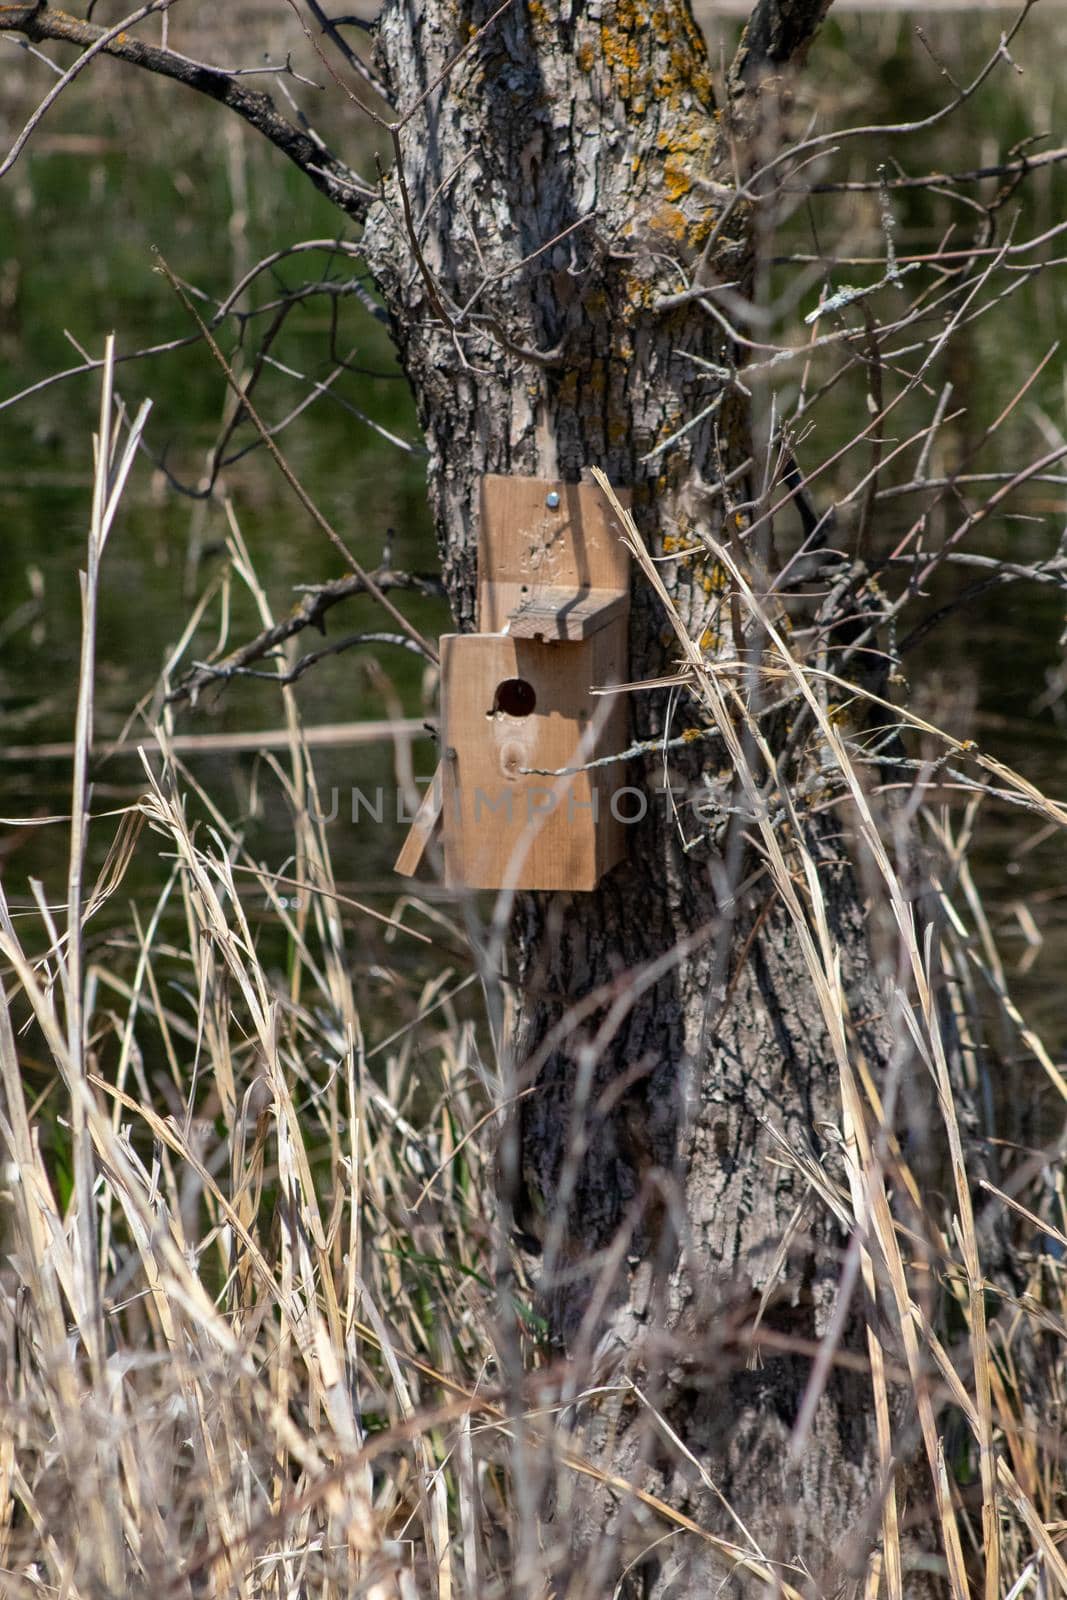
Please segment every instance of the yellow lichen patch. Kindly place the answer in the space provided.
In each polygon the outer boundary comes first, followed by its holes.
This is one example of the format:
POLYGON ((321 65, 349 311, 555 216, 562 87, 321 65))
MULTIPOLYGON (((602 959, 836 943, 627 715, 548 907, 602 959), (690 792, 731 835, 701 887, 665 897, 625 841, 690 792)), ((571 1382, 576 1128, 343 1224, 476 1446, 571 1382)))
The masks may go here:
POLYGON ((670 200, 678 201, 691 191, 692 185, 688 160, 681 154, 673 153, 668 155, 664 163, 663 178, 665 193, 670 200))
POLYGON ((637 271, 625 275, 622 281, 622 303, 617 309, 632 315, 640 311, 651 307, 658 294, 658 290, 648 277, 637 271))
POLYGON ((675 42, 675 51, 685 65, 679 67, 679 76, 684 76, 688 90, 707 106, 714 105, 713 80, 705 42, 695 22, 689 4, 676 4, 671 7, 673 13, 669 26, 669 37, 675 42))
MULTIPOLYGON (((657 35, 657 41, 663 49, 654 92, 660 101, 678 107, 696 102, 706 111, 714 105, 714 88, 702 39, 679 25, 679 19, 664 19, 664 29, 657 35)), ((686 6, 675 10, 688 10, 686 6)))
POLYGON ((657 136, 657 147, 669 155, 698 158, 706 147, 708 130, 706 119, 702 113, 696 114, 690 112, 670 120, 657 136))
POLYGON ((728 576, 723 567, 718 563, 714 563, 704 577, 702 586, 706 595, 721 594, 728 588, 728 576))
MULTIPOLYGON (((617 93, 640 115, 649 97, 679 108, 694 101, 708 111, 714 106, 714 94, 706 47, 682 0, 670 0, 651 9, 635 0, 609 0, 599 34, 605 63, 615 76, 617 93)), ((580 58, 581 71, 590 71, 590 65, 580 58)))
POLYGON ((701 649, 712 652, 716 652, 722 647, 722 635, 707 627, 703 632, 699 641, 701 649))
POLYGON ((688 231, 688 222, 684 212, 678 206, 670 204, 662 204, 655 209, 649 220, 649 230, 655 236, 677 243, 685 242, 688 231))
POLYGON ((689 231, 689 246, 694 251, 699 250, 705 243, 711 234, 718 219, 718 213, 714 207, 708 206, 701 211, 700 215, 691 225, 689 231))
POLYGON ((646 93, 649 86, 649 73, 647 65, 643 60, 633 22, 627 14, 634 8, 621 4, 616 7, 614 23, 605 22, 601 29, 601 46, 605 64, 618 76, 617 89, 622 98, 633 103, 633 110, 637 109, 636 102, 646 93))
POLYGON ((659 178, 666 201, 681 209, 684 200, 684 222, 680 225, 674 217, 670 219, 671 226, 664 227, 661 216, 658 231, 693 248, 699 247, 707 237, 714 223, 716 212, 710 200, 701 200, 694 191, 696 182, 706 165, 709 142, 709 124, 704 111, 685 110, 668 119, 657 135, 656 146, 662 157, 659 178))
POLYGON ((673 119, 665 130, 665 135, 661 135, 659 141, 660 146, 676 153, 686 153, 692 156, 698 156, 706 146, 708 130, 707 121, 703 112, 694 112, 690 111, 673 119))
POLYGON ((675 46, 669 51, 670 73, 667 81, 684 87, 690 95, 695 94, 705 103, 712 93, 710 79, 700 73, 701 86, 695 89, 692 82, 692 56, 682 48, 675 46))
POLYGON ((647 25, 652 35, 658 43, 665 44, 669 42, 670 36, 670 20, 666 7, 657 7, 652 13, 647 25))

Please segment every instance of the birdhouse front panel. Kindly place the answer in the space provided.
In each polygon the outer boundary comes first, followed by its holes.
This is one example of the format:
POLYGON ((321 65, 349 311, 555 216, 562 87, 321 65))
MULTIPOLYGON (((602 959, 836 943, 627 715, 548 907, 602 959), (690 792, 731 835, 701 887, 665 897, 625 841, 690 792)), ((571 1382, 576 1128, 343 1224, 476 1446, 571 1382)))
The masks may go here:
POLYGON ((624 696, 594 695, 591 688, 622 681, 626 635, 605 627, 583 642, 546 642, 496 634, 448 635, 441 639, 442 693, 442 820, 446 881, 453 887, 590 890, 627 851, 622 807, 615 804, 616 791, 625 781, 623 763, 590 768, 587 763, 625 748, 628 722, 624 696))

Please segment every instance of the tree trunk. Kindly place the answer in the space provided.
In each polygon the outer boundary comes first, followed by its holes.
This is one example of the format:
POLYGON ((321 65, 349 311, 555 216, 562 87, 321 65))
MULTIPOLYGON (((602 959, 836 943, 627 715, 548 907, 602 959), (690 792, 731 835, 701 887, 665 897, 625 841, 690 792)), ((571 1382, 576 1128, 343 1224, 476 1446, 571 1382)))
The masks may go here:
MULTIPOLYGON (((845 1593, 878 1538, 881 1497, 870 1382, 861 1372, 832 1372, 799 1460, 786 1450, 812 1365, 804 1349, 827 1330, 848 1238, 776 1145, 774 1133, 833 1167, 841 1109, 836 1066, 794 928, 744 839, 723 748, 712 738, 672 752, 671 783, 700 798, 675 818, 655 794, 625 861, 590 895, 518 895, 510 938, 519 1014, 511 1045, 517 1088, 533 1083, 503 1162, 502 1212, 542 1246, 538 1269, 551 1334, 573 1360, 576 1386, 628 1374, 685 1447, 639 1423, 649 1410, 619 1389, 578 1409, 574 1447, 742 1548, 751 1548, 727 1504, 767 1554, 808 1569, 789 1581, 812 1596, 845 1593), (746 1337, 762 1297, 760 1325, 773 1344, 757 1361, 746 1337)), ((699 542, 703 530, 741 545, 753 497, 747 403, 735 386, 699 421, 742 356, 697 303, 658 304, 690 283, 704 251, 703 281, 748 285, 751 255, 747 204, 716 229, 735 171, 703 41, 683 0, 647 8, 626 0, 514 0, 403 129, 403 169, 424 263, 416 267, 395 177, 367 223, 366 257, 384 295, 430 449, 430 489, 448 590, 460 628, 473 628, 479 479, 487 471, 577 480, 593 465, 633 491, 635 519, 688 629, 722 657, 737 649, 722 572, 699 542)), ((669 1531, 631 1499, 560 1475, 554 1523, 570 1530, 555 1582, 559 1594, 609 1596, 635 1551, 669 1531)), ((491 5, 388 0, 379 28, 379 62, 399 107, 411 105, 490 16, 491 5)), ((840 949, 857 1044, 875 1073, 888 1054, 882 1002, 857 885, 839 842, 810 826, 840 949)), ((728 92, 733 127, 754 114, 761 65, 802 51, 825 7, 762 8, 728 92)), ((632 1568, 629 1593, 706 1597, 732 1566, 705 1543, 682 1533, 632 1568)), ((632 597, 631 678, 669 674, 678 655, 674 635, 653 592, 638 576, 632 597)), ((631 694, 634 737, 645 740, 707 724, 696 702, 662 691, 631 694)), ((627 783, 662 786, 660 754, 632 767, 627 783)), ((763 1592, 742 1574, 733 1593, 763 1592)), ((750 569, 771 555, 743 548, 750 569)))

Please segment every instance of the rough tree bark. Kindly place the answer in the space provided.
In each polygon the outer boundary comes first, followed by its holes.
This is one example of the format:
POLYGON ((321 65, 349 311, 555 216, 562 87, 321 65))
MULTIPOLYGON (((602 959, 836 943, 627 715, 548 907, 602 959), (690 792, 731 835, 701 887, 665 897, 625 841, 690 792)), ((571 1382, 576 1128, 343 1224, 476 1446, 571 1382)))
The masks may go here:
MULTIPOLYGON (((763 880, 731 903, 727 890, 755 865, 721 810, 732 790, 716 744, 695 744, 671 776, 704 791, 703 815, 684 818, 700 845, 686 852, 661 802, 633 834, 631 857, 591 895, 521 895, 511 929, 520 1014, 513 1052, 519 1081, 529 1065, 537 1087, 525 1101, 503 1195, 522 1231, 542 1236, 540 1271, 552 1332, 584 1372, 626 1369, 650 1389, 664 1417, 767 1551, 807 1566, 813 1595, 841 1593, 878 1534, 880 1491, 869 1383, 859 1375, 832 1375, 800 1461, 785 1450, 811 1365, 802 1353, 767 1353, 756 1366, 729 1339, 767 1293, 762 1325, 794 1339, 817 1340, 827 1327, 846 1239, 816 1203, 795 1218, 805 1184, 775 1157, 771 1126, 798 1148, 813 1148, 840 1117, 836 1072, 795 934, 763 880), (614 1242, 627 1229, 614 1279, 581 1268, 614 1242)), ((430 489, 446 582, 460 627, 473 627, 478 477, 488 471, 577 479, 593 465, 634 491, 635 517, 687 625, 712 648, 735 649, 712 556, 671 557, 707 529, 727 537, 743 533, 753 488, 743 472, 725 492, 715 492, 750 454, 745 401, 733 388, 713 415, 670 442, 715 396, 740 354, 693 302, 662 307, 697 271, 746 289, 751 269, 750 210, 743 204, 717 229, 765 69, 797 61, 823 16, 822 0, 758 8, 718 105, 705 46, 684 0, 644 7, 627 0, 515 0, 403 132, 408 208, 421 222, 422 266, 416 271, 396 180, 367 220, 366 258, 383 293, 430 448, 430 489)), ((604 1403, 577 1420, 586 1453, 732 1539, 738 1528, 683 1454, 633 1426, 637 1404, 604 1403)), ((401 109, 426 90, 494 8, 467 0, 388 0, 378 30, 379 67, 401 109)), ((635 1509, 610 1493, 580 1490, 555 1513, 575 1534, 557 1582, 559 1594, 609 1595, 642 1536, 635 1509)), ((875 1068, 887 1055, 877 980, 857 884, 838 844, 813 832, 841 948, 858 1045, 875 1068)), ((693 1542, 679 1574, 654 1555, 631 1580, 636 1594, 705 1597, 728 1569, 693 1542)), ((669 671, 674 636, 640 580, 633 595, 631 676, 669 671)), ((666 696, 633 695, 634 735, 650 739, 666 728, 666 696)), ((699 719, 685 701, 673 708, 672 734, 699 719)), ((627 781, 655 783, 661 757, 627 781)))

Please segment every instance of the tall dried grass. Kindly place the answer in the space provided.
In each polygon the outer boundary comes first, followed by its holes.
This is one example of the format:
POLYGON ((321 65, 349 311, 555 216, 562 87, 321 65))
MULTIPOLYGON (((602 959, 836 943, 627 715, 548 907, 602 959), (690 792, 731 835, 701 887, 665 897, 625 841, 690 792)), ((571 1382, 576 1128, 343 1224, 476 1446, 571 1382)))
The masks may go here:
MULTIPOLYGON (((0 892, 0 1133, 5 1149, 0 1324, 0 1590, 13 1596, 66 1595, 471 1597, 548 1592, 539 1570, 516 1573, 511 1552, 533 1550, 551 1564, 530 1481, 595 1471, 574 1449, 560 1410, 582 1397, 538 1350, 536 1313, 521 1324, 527 1378, 516 1380, 492 1279, 506 1242, 495 1238, 488 1159, 499 1087, 453 997, 480 969, 456 973, 465 931, 438 908, 401 901, 386 936, 453 945, 433 978, 406 996, 411 1020, 371 1050, 352 989, 361 951, 335 878, 293 692, 282 688, 291 744, 270 769, 292 813, 293 852, 283 880, 266 870, 177 756, 165 721, 145 743, 143 796, 108 822, 115 839, 97 883, 84 886, 90 790, 95 607, 107 538, 146 413, 127 423, 113 404, 110 358, 105 367, 84 590, 84 635, 66 903, 56 911, 38 886, 36 916, 13 916, 0 892), (104 898, 117 896, 135 848, 158 854, 159 895, 148 917, 130 912, 128 967, 94 957, 87 927, 104 898), (267 902, 287 938, 288 970, 272 970, 252 922, 252 899, 267 902), (186 934, 178 946, 162 934, 178 909, 186 934)), ((862 748, 843 734, 827 703, 827 676, 796 657, 724 548, 715 552, 767 642, 760 668, 804 704, 826 752, 826 770, 890 909, 898 948, 886 999, 901 1038, 927 1065, 955 1186, 948 1202, 926 1193, 897 1141, 894 1068, 878 1087, 850 1044, 847 1006, 818 876, 791 793, 752 711, 752 668, 711 665, 686 632, 632 526, 632 553, 678 628, 684 678, 727 743, 771 878, 801 941, 839 1076, 846 1187, 814 1159, 781 1144, 849 1240, 840 1301, 858 1276, 867 1288, 869 1368, 885 1478, 881 1541, 869 1557, 862 1594, 908 1595, 894 1473, 905 1445, 895 1432, 890 1386, 912 1390, 939 1524, 944 1579, 954 1599, 1067 1593, 1062 1435, 1067 1305, 1062 1175, 1039 1157, 1008 1195, 971 1169, 932 971, 939 963, 954 976, 955 1025, 975 1092, 990 1056, 977 1048, 991 1008, 1065 1099, 1067 1082, 1013 1007, 966 863, 967 828, 930 809, 923 824, 940 845, 944 949, 925 940, 870 799, 862 748), (990 1264, 991 1237, 975 1218, 976 1195, 1025 1227, 1015 1291, 990 1264), (958 1332, 950 1341, 930 1309, 933 1278, 952 1302, 958 1332)), ((740 1530, 732 1545, 636 1489, 680 1562, 689 1541, 710 1540, 736 1563, 747 1593, 792 1596, 799 1580, 740 1530)), ((1015 773, 986 760, 1000 788, 1059 828, 1067 814, 1015 773)), ((836 1349, 833 1328, 819 1351, 793 1441, 798 1453, 836 1349)), ((230 559, 269 623, 268 607, 232 514, 230 559)), ((921 723, 961 761, 987 759, 921 723)), ((919 773, 907 822, 923 821, 923 773, 919 773)))

